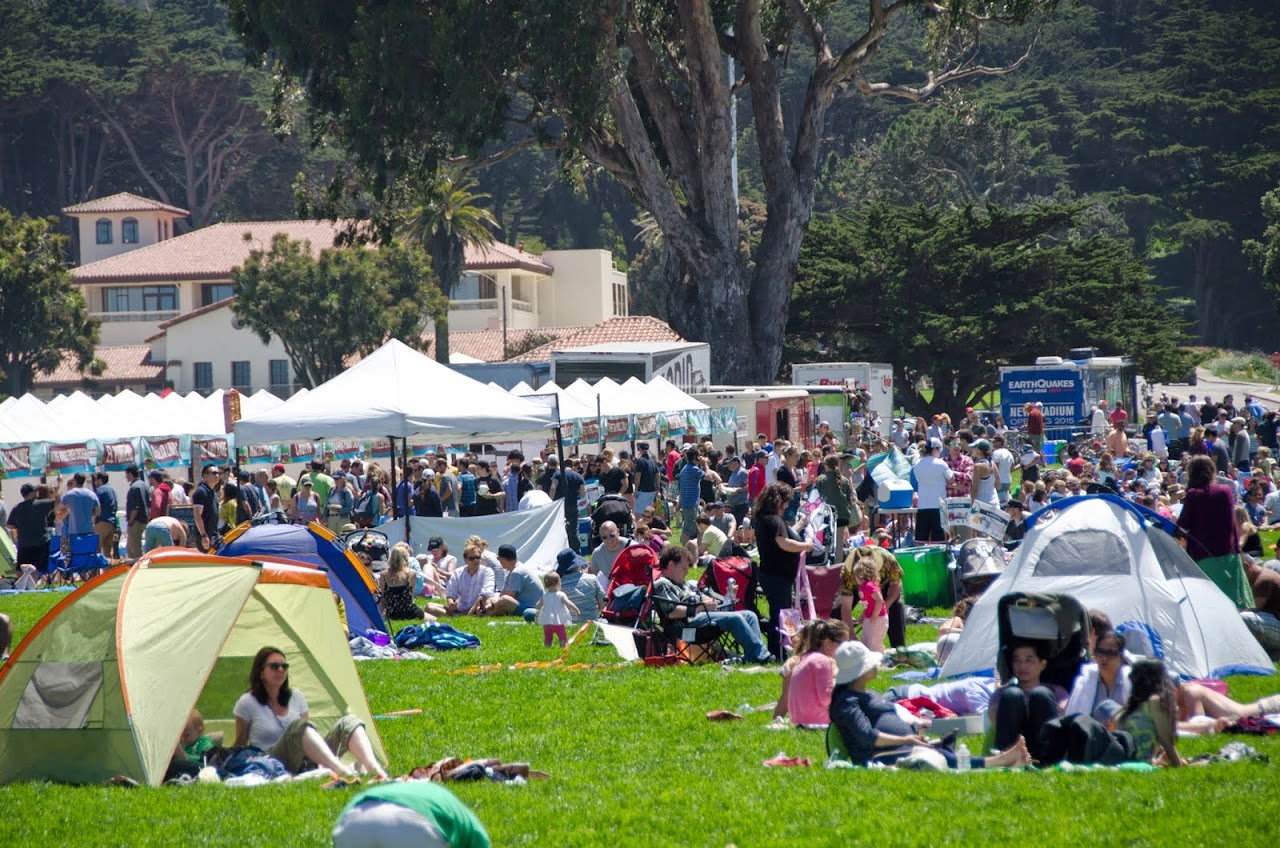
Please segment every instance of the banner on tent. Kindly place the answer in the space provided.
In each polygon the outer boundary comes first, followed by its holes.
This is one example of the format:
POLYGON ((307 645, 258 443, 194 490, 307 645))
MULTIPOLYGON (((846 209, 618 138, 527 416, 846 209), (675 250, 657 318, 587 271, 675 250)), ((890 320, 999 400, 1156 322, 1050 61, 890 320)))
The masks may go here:
POLYGON ((996 539, 1003 539, 1011 517, 995 506, 981 501, 974 501, 971 506, 970 513, 967 520, 968 526, 979 532, 996 539))
POLYGON ((359 441, 337 441, 330 444, 326 450, 326 457, 330 459, 353 459, 362 458, 364 451, 364 444, 359 441))
POLYGON ((667 413, 662 416, 663 429, 666 434, 671 435, 681 435, 685 434, 688 428, 688 416, 682 412, 675 412, 673 413, 667 413))
POLYGON ((274 445, 250 445, 238 450, 243 464, 270 464, 276 462, 279 454, 278 447, 274 445))
POLYGON ((121 471, 131 465, 139 465, 139 452, 136 440, 120 440, 122 441, 99 442, 98 463, 103 469, 110 471, 121 471))
POLYGON ((92 470, 92 458, 88 443, 76 443, 59 445, 50 444, 46 446, 47 453, 46 470, 56 472, 86 472, 92 470))
POLYGON ((944 529, 948 532, 954 527, 967 526, 972 503, 969 497, 950 497, 940 499, 939 503, 941 514, 941 522, 944 529))
POLYGON ((636 416, 635 423, 635 438, 649 438, 658 436, 658 418, 656 414, 650 414, 636 416))
POLYGON ((173 467, 182 465, 184 461, 181 446, 181 440, 177 437, 156 439, 142 439, 145 463, 149 468, 160 467, 173 467))
POLYGON ((191 442, 191 449, 194 454, 198 449, 201 463, 210 462, 224 462, 230 459, 229 440, 225 437, 217 437, 201 439, 193 438, 191 442))
POLYGON ((605 441, 625 441, 633 437, 631 421, 629 417, 611 417, 606 419, 606 437, 605 441))
POLYGON ((315 444, 310 442, 302 443, 290 443, 288 446, 288 453, 291 462, 308 462, 315 458, 316 450, 315 444))
POLYGON ((600 427, 598 419, 582 419, 580 423, 577 442, 581 444, 593 444, 600 442, 600 427))
POLYGON ((35 476, 38 466, 32 463, 32 446, 27 444, 15 444, 11 445, 0 445, 0 475, 10 477, 35 476))
POLYGON ((378 439, 371 442, 370 454, 373 459, 389 459, 391 455, 391 441, 388 439, 378 439))

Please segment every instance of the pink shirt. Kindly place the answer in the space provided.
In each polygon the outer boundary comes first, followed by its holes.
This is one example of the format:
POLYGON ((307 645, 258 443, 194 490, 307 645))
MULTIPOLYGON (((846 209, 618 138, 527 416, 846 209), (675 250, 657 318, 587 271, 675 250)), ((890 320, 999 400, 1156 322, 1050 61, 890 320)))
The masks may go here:
POLYGON ((796 725, 815 725, 826 726, 830 723, 829 712, 834 682, 835 665, 833 660, 819 651, 812 651, 799 659, 791 673, 788 694, 787 706, 791 721, 796 725))
POLYGON ((860 585, 861 599, 864 605, 862 617, 864 620, 887 616, 887 609, 884 604, 879 585, 872 581, 867 581, 860 585))

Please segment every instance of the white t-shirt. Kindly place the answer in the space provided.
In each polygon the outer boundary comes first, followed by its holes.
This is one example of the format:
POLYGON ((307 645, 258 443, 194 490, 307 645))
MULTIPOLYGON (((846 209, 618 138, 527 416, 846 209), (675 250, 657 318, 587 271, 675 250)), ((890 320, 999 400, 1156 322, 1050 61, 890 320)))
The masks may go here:
POLYGON ((1015 462, 1015 458, 1011 451, 1006 448, 999 448, 993 452, 991 460, 993 464, 999 472, 999 476, 1002 483, 1002 487, 1007 489, 1012 478, 1012 469, 1015 462))
POLYGON ((567 625, 573 623, 573 617, 567 605, 567 596, 563 591, 549 592, 544 592, 538 617, 538 623, 545 625, 567 625))
POLYGON ((918 496, 919 509, 938 509, 941 500, 946 497, 946 482, 954 477, 954 473, 942 459, 932 455, 926 455, 914 467, 918 496))
POLYGON ((240 697, 234 706, 233 715, 247 723, 249 727, 248 744, 268 752, 276 743, 292 723, 308 712, 308 706, 304 697, 299 690, 293 689, 290 694, 286 715, 280 716, 273 712, 270 706, 259 703, 251 693, 247 692, 240 697))

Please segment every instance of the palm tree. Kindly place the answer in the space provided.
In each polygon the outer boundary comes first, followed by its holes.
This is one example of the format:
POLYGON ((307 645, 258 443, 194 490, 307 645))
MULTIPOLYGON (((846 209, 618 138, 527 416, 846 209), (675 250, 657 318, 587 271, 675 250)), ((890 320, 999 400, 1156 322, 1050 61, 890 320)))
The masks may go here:
POLYGON ((452 297, 465 270, 465 250, 467 246, 485 246, 495 241, 492 229, 498 225, 490 210, 479 204, 490 199, 488 194, 474 192, 476 183, 463 168, 442 166, 433 177, 413 186, 412 193, 413 201, 402 217, 401 233, 407 238, 419 242, 430 256, 438 285, 447 302, 440 314, 434 316, 436 360, 444 364, 449 363, 448 318, 448 301, 452 297))

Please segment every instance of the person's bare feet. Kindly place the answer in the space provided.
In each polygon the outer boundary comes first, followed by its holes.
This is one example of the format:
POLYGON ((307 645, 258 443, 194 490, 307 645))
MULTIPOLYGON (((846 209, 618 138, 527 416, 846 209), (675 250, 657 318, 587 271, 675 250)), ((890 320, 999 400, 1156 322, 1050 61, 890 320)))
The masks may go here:
POLYGON ((985 759, 985 766, 991 768, 1018 767, 1031 765, 1031 758, 1024 739, 1020 735, 1014 745, 996 755, 990 756, 985 759))

